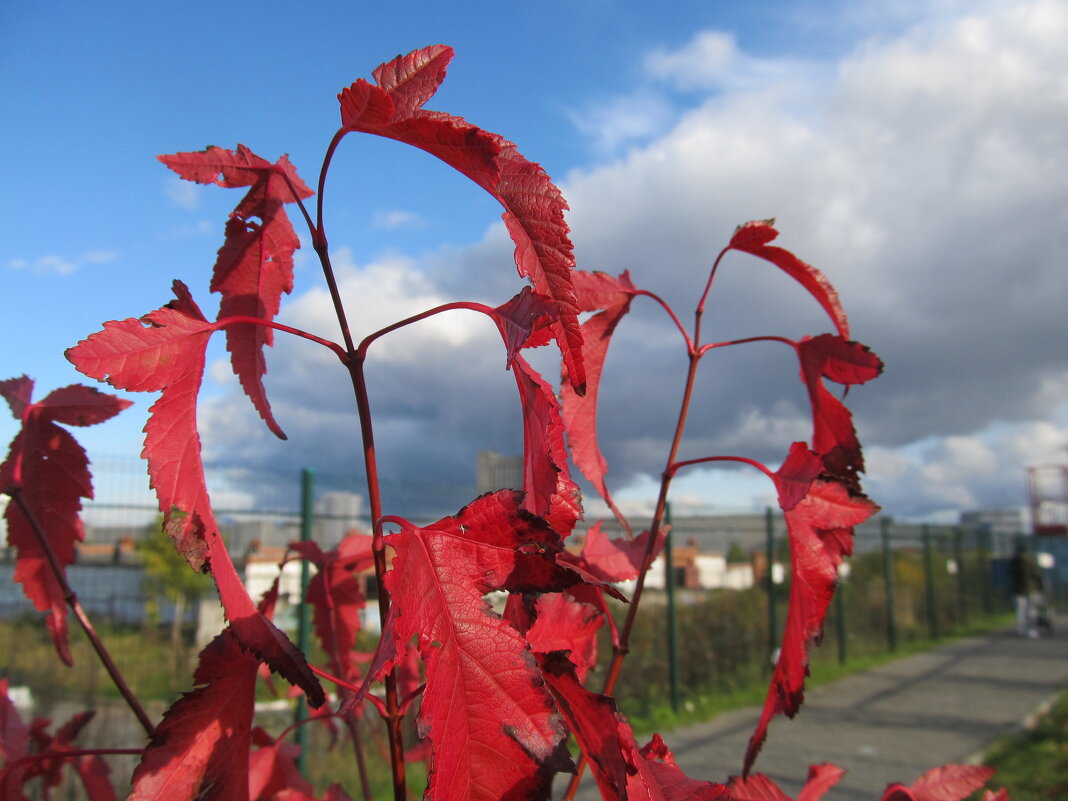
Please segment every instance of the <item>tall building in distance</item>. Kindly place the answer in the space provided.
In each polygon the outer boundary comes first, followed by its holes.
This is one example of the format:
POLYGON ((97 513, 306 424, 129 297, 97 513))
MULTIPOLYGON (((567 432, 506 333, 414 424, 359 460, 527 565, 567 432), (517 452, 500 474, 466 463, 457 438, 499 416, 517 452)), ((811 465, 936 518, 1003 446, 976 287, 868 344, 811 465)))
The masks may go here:
POLYGON ((317 535, 325 546, 331 548, 335 547, 348 531, 359 526, 363 502, 363 497, 356 493, 339 491, 329 491, 321 493, 315 502, 315 512, 317 520, 317 535))
POLYGON ((482 450, 477 453, 476 474, 476 491, 478 495, 504 488, 523 490, 523 457, 516 455, 507 455, 488 450, 482 450))

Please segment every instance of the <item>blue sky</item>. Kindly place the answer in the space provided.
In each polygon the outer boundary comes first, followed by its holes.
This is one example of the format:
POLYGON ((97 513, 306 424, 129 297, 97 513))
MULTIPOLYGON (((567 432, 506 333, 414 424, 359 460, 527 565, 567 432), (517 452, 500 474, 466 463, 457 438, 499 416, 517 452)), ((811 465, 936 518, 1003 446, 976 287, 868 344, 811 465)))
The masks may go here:
MULTIPOLYGON (((206 284, 234 193, 182 184, 154 159, 156 154, 243 143, 272 161, 285 152, 311 184, 338 119, 335 93, 393 55, 433 43, 451 44, 458 54, 431 105, 507 136, 554 177, 568 196, 580 268, 632 272, 637 282, 678 302, 681 315, 713 256, 738 222, 776 215, 785 245, 824 270, 840 289, 856 335, 886 359, 887 375, 851 396, 869 456, 869 491, 887 510, 901 517, 950 520, 960 509, 1024 504, 1024 465, 1064 459, 1068 435, 1068 358, 1064 350, 1068 208, 1067 4, 1063 2, 618 2, 527 3, 261 4, 255 16, 228 4, 73 3, 7 4, 0 12, 0 79, 5 100, 0 127, 9 200, 0 221, 1 377, 30 373, 42 392, 81 380, 61 352, 108 320, 140 315, 166 302, 172 278, 184 279, 204 307, 214 308, 206 284)), ((349 137, 333 166, 327 192, 329 235, 359 321, 384 324, 424 302, 470 297, 499 303, 519 289, 494 200, 425 155, 392 142, 349 137)), ((373 398, 379 408, 386 474, 434 483, 470 472, 478 448, 516 449, 516 405, 491 337, 474 322, 448 320, 385 348, 373 398)), ((277 467, 309 463, 327 472, 350 472, 357 462, 344 383, 319 356, 282 341, 269 357, 268 389, 290 443, 270 442, 221 370, 216 346, 200 420, 209 457, 277 467)), ((609 378, 615 395, 602 415, 614 483, 637 507, 647 501, 677 400, 677 354, 655 313, 645 309, 631 323, 609 378)), ((793 365, 761 350, 711 364, 691 442, 693 455, 728 452, 774 461, 803 430, 804 404, 793 365)), ((712 307, 725 335, 821 333, 826 324, 787 281, 742 262, 726 271, 712 307)), ((745 475, 704 472, 686 477, 678 500, 725 509, 762 507, 770 489, 745 475)), ((105 426, 78 433, 94 456, 138 450, 148 398, 134 396, 136 407, 105 426)), ((282 319, 326 331, 320 278, 304 250, 282 319)), ((0 440, 11 439, 14 421, 0 420, 0 440)))

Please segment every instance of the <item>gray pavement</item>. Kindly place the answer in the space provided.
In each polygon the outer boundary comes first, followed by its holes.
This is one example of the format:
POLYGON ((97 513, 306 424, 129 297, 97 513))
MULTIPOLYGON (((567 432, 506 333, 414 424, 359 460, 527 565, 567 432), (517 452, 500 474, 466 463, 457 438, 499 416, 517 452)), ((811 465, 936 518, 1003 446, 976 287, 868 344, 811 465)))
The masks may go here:
MULTIPOLYGON (((832 762, 848 771, 827 796, 828 801, 877 801, 888 782, 897 781, 908 784, 931 767, 948 763, 976 762, 997 737, 1020 729, 1026 719, 1068 686, 1068 616, 1056 618, 1054 636, 1037 640, 1018 637, 1008 629, 949 643, 810 690, 799 714, 792 721, 780 716, 771 723, 769 736, 753 770, 769 775, 787 793, 795 797, 803 784, 810 764, 832 762)), ((756 707, 726 713, 709 722, 666 733, 664 738, 682 769, 692 777, 720 781, 740 772, 746 745, 760 714, 756 707)), ((594 784, 587 774, 579 798, 598 798, 594 784)))

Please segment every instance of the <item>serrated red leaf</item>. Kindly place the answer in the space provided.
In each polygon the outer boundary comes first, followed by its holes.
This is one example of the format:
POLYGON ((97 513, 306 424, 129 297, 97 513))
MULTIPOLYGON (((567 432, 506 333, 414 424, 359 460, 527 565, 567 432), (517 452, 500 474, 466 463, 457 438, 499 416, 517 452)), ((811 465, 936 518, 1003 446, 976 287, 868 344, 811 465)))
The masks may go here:
POLYGON ((19 377, 0 381, 0 393, 8 403, 15 418, 22 419, 26 407, 31 401, 34 381, 25 375, 19 377))
POLYGON ((630 726, 619 712, 613 698, 586 690, 578 680, 573 665, 560 652, 538 656, 545 680, 591 768, 603 799, 613 801, 725 801, 730 797, 724 785, 691 779, 678 768, 671 753, 658 735, 644 748, 639 749, 630 726))
POLYGON ((317 571, 308 584, 306 601, 312 604, 314 629, 333 672, 349 682, 358 678, 353 651, 359 626, 359 612, 366 604, 362 586, 355 574, 373 564, 372 537, 368 535, 351 534, 342 539, 337 548, 324 552, 312 541, 290 543, 290 547, 316 566, 317 571))
POLYGON ((838 580, 838 569, 843 553, 850 553, 853 527, 867 519, 879 509, 870 500, 839 482, 820 479, 813 482, 804 498, 785 514, 790 543, 791 573, 788 609, 782 643, 760 719, 747 748, 742 775, 747 775, 767 735, 767 728, 772 718, 780 713, 793 718, 802 704, 805 679, 808 674, 808 650, 821 636, 824 618, 838 580), (849 545, 844 551, 840 538, 844 538, 849 545), (829 533, 833 534, 829 542, 824 539, 829 533))
POLYGON ((439 45, 420 49, 377 67, 372 73, 378 86, 388 94, 395 108, 395 115, 402 119, 413 115, 436 91, 444 79, 448 65, 453 56, 452 48, 439 45))
MULTIPOLYGON (((273 801, 279 798, 279 794, 287 790, 312 795, 313 786, 302 776, 297 767, 296 760, 300 753, 300 747, 292 743, 277 741, 265 736, 265 741, 249 755, 249 785, 248 794, 251 801, 273 801)), ((261 730, 253 730, 253 740, 257 739, 256 734, 261 730)))
POLYGON ((343 129, 384 136, 423 149, 463 173, 497 199, 505 209, 502 216, 515 245, 515 261, 520 274, 530 279, 536 291, 552 299, 558 314, 552 326, 571 380, 578 393, 584 392, 585 376, 581 353, 581 330, 571 274, 574 264, 573 248, 564 215, 568 207, 560 192, 541 167, 522 156, 512 142, 471 124, 462 118, 421 108, 440 85, 453 54, 452 48, 438 45, 418 50, 383 64, 374 71, 377 87, 360 79, 338 94, 343 129))
POLYGON ((546 593, 537 597, 535 605, 536 615, 532 625, 524 632, 531 649, 535 653, 547 654, 555 651, 566 652, 570 662, 574 665, 578 682, 585 682, 588 673, 597 663, 597 634, 606 619, 599 609, 592 605, 578 600, 566 592, 558 593, 546 593))
POLYGON ((227 631, 214 639, 201 653, 194 680, 197 687, 170 707, 152 734, 144 755, 133 775, 133 788, 128 801, 237 801, 249 798, 249 758, 258 660, 242 650, 232 633, 227 631))
POLYGON ((794 801, 789 797, 769 778, 763 774, 754 774, 742 777, 732 776, 729 784, 732 801, 794 801))
POLYGON ((303 657, 287 637, 256 609, 231 561, 213 515, 204 472, 196 420, 197 399, 203 375, 208 338, 221 324, 207 322, 182 282, 174 282, 176 300, 141 319, 106 322, 103 329, 67 351, 67 358, 83 373, 118 388, 136 391, 162 391, 158 400, 151 406, 142 455, 148 462, 151 487, 155 490, 167 533, 194 570, 211 570, 227 617, 236 636, 274 670, 305 690, 313 707, 322 704, 326 697, 303 657))
POLYGON ((823 763, 816 765, 811 765, 806 783, 797 797, 797 801, 817 801, 832 787, 839 782, 846 771, 839 767, 830 763, 823 763))
POLYGON ((658 783, 661 794, 665 801, 731 801, 730 787, 722 784, 694 779, 685 775, 676 763, 673 754, 668 748, 659 734, 654 734, 652 740, 640 749, 640 755, 646 760, 649 770, 658 783))
MULTIPOLYGON (((226 223, 226 239, 218 254, 210 290, 222 293, 219 321, 232 317, 250 317, 270 321, 277 315, 282 295, 291 292, 293 285, 293 254, 301 244, 282 205, 314 194, 300 179, 286 155, 272 164, 240 144, 236 152, 214 147, 198 152, 159 156, 159 160, 186 179, 228 187, 250 187, 226 223)), ((285 436, 273 416, 261 382, 267 370, 262 349, 273 344, 272 330, 262 325, 241 323, 227 326, 226 334, 233 370, 245 392, 270 430, 284 440, 285 436)))
POLYGON ((519 564, 525 558, 540 558, 531 543, 490 522, 500 510, 506 519, 521 518, 516 493, 503 492, 481 498, 467 507, 467 512, 425 529, 407 525, 387 539, 397 554, 385 580, 392 599, 390 626, 391 641, 400 646, 417 634, 419 651, 426 665, 426 687, 421 701, 420 728, 433 747, 433 765, 426 797, 435 799, 495 801, 512 793, 517 797, 543 797, 552 772, 562 766, 564 734, 522 636, 489 608, 482 596, 486 589, 530 572, 519 564))
POLYGON ((518 354, 513 361, 513 371, 516 380, 523 412, 524 448, 524 489, 526 493, 524 507, 534 514, 548 519, 555 529, 565 536, 571 532, 577 520, 581 518, 581 495, 577 484, 571 479, 564 439, 564 424, 559 403, 551 386, 518 354))
POLYGON ((114 801, 117 797, 110 779, 110 771, 106 762, 99 755, 82 755, 75 761, 75 768, 85 790, 88 801, 114 801))
POLYGON ((775 481, 780 509, 787 511, 793 509, 807 494, 812 483, 823 471, 824 467, 819 455, 812 451, 802 442, 795 442, 791 446, 787 457, 775 475, 775 481))
POLYGON ((597 408, 600 382, 611 338, 619 322, 628 313, 631 300, 636 292, 626 271, 617 279, 602 273, 575 272, 575 281, 579 308, 583 311, 602 310, 582 324, 582 352, 586 375, 586 393, 580 396, 566 379, 566 364, 561 390, 563 417, 572 459, 580 471, 590 482, 618 519, 626 525, 626 521, 615 505, 605 482, 607 464, 600 449, 597 434, 597 408))
MULTIPOLYGON (((580 565, 591 575, 600 581, 607 583, 614 583, 635 579, 641 571, 651 532, 645 531, 633 539, 620 538, 608 539, 599 522, 588 529, 579 560, 580 565)), ((664 546, 666 529, 660 529, 652 555, 654 560, 664 546)))
POLYGON ((507 364, 510 369, 516 356, 521 349, 529 346, 529 341, 536 330, 543 329, 555 318, 555 308, 550 299, 533 291, 530 287, 525 287, 522 291, 506 303, 494 309, 493 318, 500 331, 507 350, 507 364))
POLYGON ((812 449, 822 458, 825 472, 859 490, 858 474, 864 470, 864 463, 860 444, 853 425, 852 414, 845 405, 831 394, 824 384, 823 377, 848 385, 860 384, 879 376, 883 363, 866 346, 829 334, 799 341, 797 348, 801 366, 801 376, 809 395, 813 419, 812 449))
POLYGON ((966 798, 979 789, 995 774, 994 768, 978 765, 948 764, 929 770, 913 782, 910 789, 917 801, 959 801, 966 798))
POLYGON ((0 758, 6 764, 25 757, 29 751, 29 730, 19 714, 9 695, 9 681, 7 676, 0 678, 0 758))
POLYGON ((27 376, 0 382, 0 390, 14 411, 18 410, 21 427, 0 467, 0 493, 17 491, 33 517, 28 519, 19 503, 10 502, 5 509, 8 545, 16 550, 15 581, 21 583, 26 596, 39 611, 49 612, 46 621, 59 656, 68 666, 73 664, 67 640, 67 601, 65 591, 34 528, 34 521, 38 525, 59 568, 63 570, 74 561, 76 544, 85 538, 79 516, 82 498, 93 498, 93 491, 87 455, 71 434, 56 424, 91 425, 108 419, 129 406, 130 402, 85 386, 75 385, 55 390, 38 403, 31 402, 33 383, 27 376))
POLYGON ((766 244, 778 237, 778 232, 773 226, 773 220, 747 222, 737 228, 727 248, 749 253, 769 261, 798 282, 814 297, 832 320, 839 334, 848 340, 849 332, 848 319, 836 290, 823 273, 799 259, 787 249, 766 244))
POLYGON ((587 759, 603 799, 610 801, 627 798, 628 771, 632 770, 637 747, 629 728, 620 716, 615 701, 611 697, 589 691, 578 681, 573 664, 559 652, 554 654, 540 654, 538 659, 545 681, 583 754, 587 759))

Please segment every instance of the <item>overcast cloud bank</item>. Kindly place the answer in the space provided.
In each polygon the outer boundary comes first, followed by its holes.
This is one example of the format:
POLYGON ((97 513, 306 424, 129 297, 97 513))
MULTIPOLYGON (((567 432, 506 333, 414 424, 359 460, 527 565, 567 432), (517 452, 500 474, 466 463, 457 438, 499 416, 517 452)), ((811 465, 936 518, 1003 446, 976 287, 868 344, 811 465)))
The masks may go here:
MULTIPOLYGON (((854 334, 887 362, 886 375, 849 396, 862 442, 867 445, 869 494, 895 517, 949 519, 962 509, 1023 505, 1025 465, 1064 460, 1068 436, 1068 356, 1064 346, 1068 204, 1068 5, 1047 1, 971 5, 964 15, 921 21, 894 39, 863 41, 836 64, 752 58, 726 33, 703 30, 681 49, 645 53, 645 80, 625 97, 574 112, 577 130, 589 138, 595 165, 558 178, 573 210, 569 216, 581 269, 631 272, 637 285, 661 293, 687 321, 712 259, 741 221, 775 216, 785 246, 826 273, 842 294, 854 334)), ((455 486, 473 482, 474 456, 478 449, 520 450, 519 406, 495 331, 483 320, 456 312, 378 345, 370 380, 386 479, 455 486)), ((358 471, 359 458, 350 389, 333 356, 282 338, 269 359, 268 392, 290 443, 274 443, 251 413, 232 411, 236 388, 203 404, 202 423, 207 455, 358 471)), ((600 428, 613 486, 634 497, 661 468, 681 388, 683 355, 673 331, 648 303, 621 327, 606 373, 600 428)), ((806 429, 807 403, 792 354, 763 344, 709 358, 689 436, 687 456, 731 453, 776 462, 806 429)), ((363 333, 438 303, 467 297, 499 304, 519 289, 508 242, 499 224, 469 248, 429 254, 386 254, 364 265, 339 252, 341 290, 352 304, 354 325, 363 333)), ((793 338, 827 331, 830 324, 801 289, 763 263, 737 256, 724 265, 708 315, 709 336, 717 340, 772 333, 793 338)), ((686 478, 685 496, 731 508, 757 508, 768 500, 767 486, 731 480, 718 492, 710 473, 686 478)), ((332 336, 326 292, 301 287, 283 307, 283 321, 332 336)))

